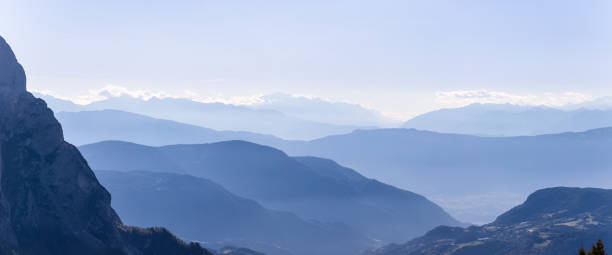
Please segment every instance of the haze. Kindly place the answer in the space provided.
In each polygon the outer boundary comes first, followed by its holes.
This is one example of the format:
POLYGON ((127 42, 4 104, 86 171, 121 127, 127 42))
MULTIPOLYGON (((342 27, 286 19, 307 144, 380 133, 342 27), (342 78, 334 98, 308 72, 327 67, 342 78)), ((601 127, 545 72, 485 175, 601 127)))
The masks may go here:
POLYGON ((128 89, 240 104, 255 103, 261 96, 276 93, 311 96, 333 101, 356 103, 399 120, 406 120, 418 114, 445 107, 455 107, 476 102, 561 106, 567 103, 579 103, 612 94, 612 74, 606 69, 612 62, 611 2, 607 1, 307 1, 183 1, 179 4, 166 1, 3 1, 0 10, 0 32, 13 47, 28 73, 30 90, 50 92, 76 100, 96 89, 112 85, 128 89))

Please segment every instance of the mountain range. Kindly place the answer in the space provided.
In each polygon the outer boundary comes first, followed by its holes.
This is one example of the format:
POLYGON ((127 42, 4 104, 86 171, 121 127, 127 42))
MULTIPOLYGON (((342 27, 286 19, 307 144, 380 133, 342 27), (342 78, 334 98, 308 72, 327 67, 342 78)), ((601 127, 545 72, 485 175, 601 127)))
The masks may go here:
POLYGON ((593 244, 599 239, 606 243, 612 242, 612 190, 589 188, 574 188, 558 187, 539 190, 530 195, 524 203, 499 216, 494 222, 481 226, 475 226, 464 228, 441 226, 429 232, 422 237, 417 238, 403 244, 395 244, 364 253, 368 255, 388 255, 445 254, 454 255, 467 254, 471 255, 508 254, 536 254, 540 255, 567 254, 578 254, 578 250, 586 245, 593 244))
POLYGON ((330 160, 308 157, 293 158, 276 149, 242 141, 233 141, 196 145, 175 145, 159 147, 151 147, 125 142, 109 141, 83 146, 79 148, 93 169, 100 170, 129 171, 138 170, 183 173, 208 179, 219 184, 236 195, 257 201, 267 208, 295 213, 302 218, 328 222, 343 223, 372 239, 389 242, 409 237, 417 236, 438 225, 456 225, 460 224, 439 207, 422 196, 362 176, 353 170, 341 166, 330 160))
MULTIPOLYGON (((271 110, 266 106, 262 105, 256 108, 220 103, 206 103, 194 101, 190 99, 174 98, 159 98, 155 97, 145 100, 127 95, 123 95, 116 97, 109 97, 104 100, 91 103, 87 105, 78 105, 66 100, 56 98, 40 93, 36 95, 49 102, 49 107, 57 112, 66 111, 70 112, 100 110, 120 110, 150 116, 156 118, 167 119, 218 130, 233 131, 245 131, 263 134, 271 134, 285 139, 308 140, 334 134, 347 133, 359 128, 372 128, 376 126, 335 124, 302 119, 284 114, 277 110, 271 110)), ((308 116, 315 116, 311 112, 308 116)))
POLYGON ((372 241, 343 225, 303 220, 292 213, 270 210, 265 208, 255 201, 236 196, 219 185, 208 180, 184 174, 138 171, 123 172, 113 171, 96 171, 95 173, 101 184, 108 189, 113 198, 112 205, 125 222, 137 226, 147 226, 162 225, 180 236, 189 240, 198 240, 213 248, 228 245, 249 247, 269 255, 344 254, 355 254, 373 245, 372 241))
POLYGON ((596 182, 591 184, 607 187, 603 180, 608 177, 612 144, 610 137, 611 129, 605 128, 576 133, 564 133, 547 135, 514 137, 481 137, 468 135, 448 134, 408 129, 359 130, 348 134, 331 136, 309 141, 291 141, 269 136, 238 132, 223 132, 125 112, 111 111, 88 111, 75 113, 57 113, 58 117, 63 124, 67 139, 78 144, 108 140, 121 140, 155 146, 174 144, 207 143, 231 139, 240 139, 278 148, 291 155, 308 155, 331 159, 341 164, 357 170, 365 176, 375 178, 389 184, 425 195, 444 207, 454 216, 464 221, 483 224, 492 220, 500 213, 519 203, 528 195, 525 191, 551 186, 568 185, 590 185, 582 178, 575 178, 581 175, 587 176, 596 182), (491 185, 480 185, 482 178, 486 178, 491 185))
POLYGON ((612 107, 594 107, 603 104, 604 98, 591 103, 595 105, 584 104, 562 109, 542 106, 523 106, 507 104, 473 104, 459 108, 443 109, 426 113, 412 118, 400 126, 404 128, 411 128, 446 133, 464 134, 484 136, 514 136, 537 135, 567 132, 581 132, 587 130, 612 126, 612 107))
POLYGON ((87 105, 78 105, 68 101, 44 94, 36 94, 50 103, 50 107, 57 112, 66 111, 72 112, 98 110, 119 110, 146 115, 157 118, 166 119, 219 130, 244 131, 263 134, 269 134, 289 140, 309 140, 331 135, 347 133, 357 129, 372 129, 378 127, 390 128, 394 127, 407 128, 445 133, 462 134, 493 137, 536 135, 567 132, 581 132, 587 130, 612 126, 612 108, 609 98, 602 98, 584 103, 559 107, 512 105, 514 104, 481 104, 477 103, 457 108, 446 108, 421 114, 403 123, 385 117, 379 113, 354 104, 331 102, 320 99, 295 96, 279 93, 261 97, 260 102, 242 106, 218 103, 203 103, 188 99, 155 97, 146 100, 123 94, 113 96, 107 93, 104 100, 91 103, 87 105))
POLYGON ((525 191, 558 185, 610 187, 612 146, 612 110, 604 106, 610 99, 562 108, 507 105, 475 104, 460 108, 440 110, 417 116, 396 129, 380 129, 375 126, 394 125, 379 113, 354 104, 334 103, 321 99, 278 94, 261 97, 262 102, 246 106, 202 102, 185 98, 155 97, 146 100, 132 95, 106 95, 104 100, 82 105, 47 96, 50 105, 26 91, 26 74, 9 45, 0 36, 0 254, 87 254, 264 255, 250 247, 270 255, 350 255, 365 250, 365 255, 456 254, 569 254, 600 239, 607 243, 612 241, 612 189, 560 187, 540 189, 528 196, 523 203, 507 211, 488 224, 466 227, 435 203, 411 190, 432 198, 462 218, 478 223, 527 195, 525 191), (49 107, 66 111, 57 113, 60 123, 49 107), (86 144, 77 148, 65 140, 86 144), (487 206, 473 205, 472 201, 483 201, 487 206))
POLYGON ((273 110, 278 111, 286 115, 309 121, 338 125, 361 126, 393 126, 399 124, 398 121, 388 118, 376 111, 364 108, 360 105, 340 102, 333 102, 314 97, 296 96, 280 93, 276 93, 261 97, 261 102, 247 106, 250 108, 273 110))
POLYGON ((284 140, 273 136, 241 131, 220 131, 174 121, 153 118, 143 115, 115 110, 101 110, 99 111, 61 112, 54 114, 62 124, 67 141, 79 145, 88 144, 108 140, 119 140, 154 146, 158 146, 174 144, 207 143, 231 140, 242 140, 265 144, 276 144, 284 140))
POLYGON ((495 216, 519 202, 527 196, 525 191, 554 186, 573 185, 610 187, 608 181, 612 176, 610 169, 612 162, 612 127, 577 133, 566 133, 547 135, 515 137, 483 137, 464 135, 446 134, 408 129, 359 130, 349 134, 325 137, 308 142, 294 142, 276 145, 281 149, 291 155, 309 155, 333 159, 342 165, 359 170, 361 174, 401 188, 405 188, 427 196, 444 207, 461 220, 478 223, 490 221, 495 216))

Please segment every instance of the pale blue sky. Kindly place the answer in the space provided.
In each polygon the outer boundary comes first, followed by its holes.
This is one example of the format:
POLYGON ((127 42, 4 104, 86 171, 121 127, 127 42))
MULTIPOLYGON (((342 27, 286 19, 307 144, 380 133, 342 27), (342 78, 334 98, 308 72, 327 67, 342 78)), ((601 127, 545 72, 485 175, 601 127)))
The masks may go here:
POLYGON ((354 0, 296 1, 55 1, 0 0, 0 33, 13 47, 29 75, 29 87, 38 90, 51 90, 71 98, 111 84, 131 89, 161 91, 178 94, 188 90, 204 97, 246 97, 277 92, 313 96, 362 104, 400 118, 406 118, 421 112, 455 104, 454 91, 485 90, 494 95, 536 103, 565 102, 574 95, 591 97, 612 95, 612 1, 602 0, 582 1, 566 0, 518 1, 360 1, 354 0))

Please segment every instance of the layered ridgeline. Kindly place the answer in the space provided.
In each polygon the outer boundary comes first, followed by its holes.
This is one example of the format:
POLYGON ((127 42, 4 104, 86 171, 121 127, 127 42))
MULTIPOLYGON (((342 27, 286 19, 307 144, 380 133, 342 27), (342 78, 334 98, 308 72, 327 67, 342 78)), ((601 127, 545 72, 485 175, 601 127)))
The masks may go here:
POLYGON ((520 202, 529 194, 525 191, 553 186, 574 185, 595 185, 607 188, 605 181, 612 177, 608 167, 612 164, 612 128, 605 128, 576 133, 565 133, 527 137, 482 137, 439 133, 409 129, 360 130, 344 135, 331 136, 311 141, 287 141, 274 137, 239 132, 235 133, 222 132, 166 120, 157 119, 131 113, 114 111, 91 111, 87 112, 57 114, 70 140, 82 143, 106 140, 120 140, 149 145, 159 145, 214 142, 230 139, 245 140, 278 148, 292 155, 309 155, 332 159, 343 165, 356 169, 364 175, 398 187, 408 189, 427 196, 464 221, 483 224, 492 221, 496 216, 520 202), (482 178, 487 178, 488 185, 482 185, 482 178))
POLYGON ((176 144, 207 143, 231 140, 243 140, 263 144, 274 144, 284 141, 274 136, 240 131, 220 131, 193 125, 167 120, 154 118, 138 114, 115 110, 102 110, 98 111, 64 112, 56 113, 56 117, 60 122, 64 130, 66 140, 76 145, 83 145, 108 140, 118 140, 153 146, 158 146, 176 144))
POLYGON ((394 244, 364 254, 371 255, 405 255, 428 254, 434 255, 441 254, 457 255, 462 254, 476 255, 505 254, 539 254, 543 255, 566 254, 577 254, 580 247, 588 246, 600 239, 605 243, 612 242, 612 190, 588 188, 561 188, 542 189, 530 195, 524 203, 499 216, 494 222, 480 227, 459 228, 455 227, 439 227, 431 231, 424 236, 400 245, 394 244))
POLYGON ((108 95, 108 99, 82 106, 46 95, 40 95, 44 100, 49 100, 51 108, 58 112, 65 111, 76 112, 74 111, 118 110, 147 115, 152 117, 172 120, 219 130, 238 130, 273 135, 287 139, 309 140, 329 135, 346 133, 360 128, 373 127, 368 125, 333 124, 318 121, 306 120, 287 115, 276 110, 264 109, 253 109, 243 106, 219 103, 207 103, 197 102, 190 99, 172 98, 153 98, 146 100, 125 95, 115 97, 108 95))
POLYGON ((507 104, 473 104, 459 108, 443 109, 422 114, 404 123, 402 127, 446 133, 466 134, 488 136, 511 136, 534 135, 569 132, 581 132, 586 130, 612 126, 612 104, 597 106, 584 105, 578 106, 574 109, 559 109, 542 106, 523 106, 507 104))
POLYGON ((100 184, 77 149, 64 141, 61 127, 43 101, 35 98, 26 91, 26 80, 24 71, 6 42, 0 36, 0 254, 210 254, 195 243, 183 243, 163 228, 145 229, 124 226, 110 205, 110 195, 100 184))
POLYGON ((604 128, 578 133, 569 133, 524 137, 482 137, 439 133, 409 129, 360 130, 349 134, 327 137, 307 142, 295 142, 280 144, 279 148, 291 155, 309 155, 333 159, 340 164, 359 170, 363 174, 401 188, 407 188, 432 199, 461 220, 479 223, 490 222, 497 215, 519 203, 528 195, 526 191, 555 186, 586 186, 611 187, 608 181, 612 176, 610 169, 612 162, 612 128, 604 128))
POLYGON ((397 241, 422 234, 436 226, 445 224, 456 225, 456 221, 436 205, 420 195, 393 187, 362 176, 350 169, 339 166, 333 161, 315 158, 293 158, 274 148, 240 141, 231 141, 218 143, 197 145, 179 145, 159 147, 151 147, 123 142, 105 142, 79 147, 94 170, 130 171, 135 170, 182 173, 209 179, 220 184, 231 192, 243 197, 258 201, 267 208, 292 212, 305 219, 314 219, 325 222, 337 222, 346 224, 371 238, 385 242, 397 241))
POLYGON ((162 225, 186 239, 205 241, 208 248, 228 245, 248 247, 272 255, 283 255, 287 254, 300 255, 319 254, 326 255, 356 254, 373 245, 371 241, 343 225, 303 220, 294 214, 266 209, 257 202, 234 195, 219 185, 208 180, 183 174, 137 171, 126 172, 108 171, 96 171, 97 177, 113 196, 113 206, 124 221, 137 226, 162 225))

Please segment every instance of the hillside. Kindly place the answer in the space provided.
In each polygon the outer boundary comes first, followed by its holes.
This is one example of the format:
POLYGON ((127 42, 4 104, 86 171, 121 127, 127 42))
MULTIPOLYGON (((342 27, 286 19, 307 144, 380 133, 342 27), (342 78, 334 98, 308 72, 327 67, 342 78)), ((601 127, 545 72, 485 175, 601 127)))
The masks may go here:
POLYGON ((612 190, 588 188, 568 188, 561 187, 539 190, 529 196, 527 200, 522 204, 501 215, 492 223, 479 227, 460 228, 446 227, 439 227, 431 231, 424 236, 400 245, 390 245, 374 251, 369 251, 364 254, 374 255, 451 254, 449 255, 466 254, 476 255, 495 254, 577 254, 580 247, 593 243, 600 239, 607 243, 612 242, 612 190))
POLYGON ((287 254, 300 255, 314 254, 329 255, 353 254, 372 246, 372 242, 344 226, 306 221, 291 213, 268 210, 255 201, 236 196, 219 185, 205 179, 182 174, 145 172, 146 171, 119 172, 115 171, 95 171, 96 175, 102 184, 113 196, 112 205, 127 224, 142 226, 163 225, 181 237, 191 240, 198 240, 210 246, 223 246, 228 245, 252 248, 270 255, 283 255, 287 254))
POLYGON ((482 137, 439 133, 409 129, 360 130, 349 134, 325 137, 308 142, 288 142, 277 146, 290 155, 308 155, 332 159, 345 166, 359 170, 361 174, 395 186, 417 192, 433 199, 462 220, 481 223, 489 222, 497 215, 520 202, 528 195, 526 191, 555 186, 588 186, 611 187, 607 181, 612 177, 609 167, 612 163, 612 128, 604 128, 577 133, 566 133, 536 136, 512 137, 482 137))
POLYGON ((150 158, 162 153, 172 164, 180 166, 179 170, 191 175, 209 179, 220 184, 234 194, 257 201, 267 208, 292 212, 305 219, 314 219, 325 222, 340 222, 358 230, 370 238, 387 242, 394 241, 406 236, 416 236, 436 226, 444 224, 457 224, 457 222, 436 205, 420 195, 393 187, 364 177, 349 169, 341 167, 331 161, 305 158, 292 158, 280 151, 273 148, 240 141, 231 141, 218 143, 197 145, 178 145, 159 147, 148 147, 122 142, 105 142, 79 147, 94 169, 124 171, 139 169, 156 168, 144 160, 141 167, 121 165, 122 158, 150 158), (140 148, 138 154, 132 149, 125 148, 140 148), (343 179, 339 176, 351 176, 343 179), (153 153, 146 157, 146 152, 153 153))

